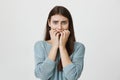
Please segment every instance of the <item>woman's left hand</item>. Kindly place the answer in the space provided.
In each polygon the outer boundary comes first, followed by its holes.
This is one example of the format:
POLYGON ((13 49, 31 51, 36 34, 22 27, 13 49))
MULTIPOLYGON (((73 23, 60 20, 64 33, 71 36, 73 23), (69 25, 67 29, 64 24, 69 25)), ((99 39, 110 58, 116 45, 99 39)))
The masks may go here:
POLYGON ((64 31, 60 32, 60 36, 59 47, 65 47, 69 37, 70 33, 70 31, 68 30, 62 30, 64 31))

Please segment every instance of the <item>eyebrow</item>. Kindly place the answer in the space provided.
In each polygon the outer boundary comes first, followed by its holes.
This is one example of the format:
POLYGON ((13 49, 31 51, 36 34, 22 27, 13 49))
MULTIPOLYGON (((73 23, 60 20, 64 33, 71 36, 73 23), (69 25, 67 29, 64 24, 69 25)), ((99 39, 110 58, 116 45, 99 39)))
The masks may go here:
POLYGON ((67 22, 69 20, 64 20, 61 22, 67 22))
MULTIPOLYGON (((53 22, 60 22, 57 20, 53 20, 53 22)), ((67 22, 67 20, 62 20, 64 21, 60 21, 63 22, 67 22)))
POLYGON ((58 22, 58 20, 53 20, 53 22, 58 22))

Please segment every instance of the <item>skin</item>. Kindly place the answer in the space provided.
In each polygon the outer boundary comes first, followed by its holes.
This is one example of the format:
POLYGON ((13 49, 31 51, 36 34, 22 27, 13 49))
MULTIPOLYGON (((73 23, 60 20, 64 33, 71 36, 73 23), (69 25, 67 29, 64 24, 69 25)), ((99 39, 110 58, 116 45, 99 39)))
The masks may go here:
POLYGON ((51 28, 51 30, 49 31, 51 39, 46 42, 50 43, 52 46, 52 47, 49 53, 48 58, 54 61, 55 61, 57 53, 58 47, 60 51, 60 55, 62 62, 63 67, 64 67, 70 64, 71 63, 72 63, 69 56, 65 46, 67 41, 70 34, 70 31, 68 30, 69 28, 69 22, 67 18, 61 15, 53 15, 49 21, 48 19, 48 24, 51 28))

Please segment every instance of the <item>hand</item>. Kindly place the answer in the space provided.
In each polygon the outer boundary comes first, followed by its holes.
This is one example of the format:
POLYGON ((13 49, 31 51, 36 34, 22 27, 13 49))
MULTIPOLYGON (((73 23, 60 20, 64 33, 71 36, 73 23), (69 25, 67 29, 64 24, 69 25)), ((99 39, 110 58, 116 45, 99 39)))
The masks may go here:
POLYGON ((50 35, 52 44, 53 47, 57 47, 58 49, 59 45, 59 38, 60 32, 59 34, 56 30, 52 29, 49 31, 50 35))
POLYGON ((60 40, 59 47, 65 47, 69 37, 70 33, 70 31, 68 30, 62 30, 64 31, 60 32, 60 40))

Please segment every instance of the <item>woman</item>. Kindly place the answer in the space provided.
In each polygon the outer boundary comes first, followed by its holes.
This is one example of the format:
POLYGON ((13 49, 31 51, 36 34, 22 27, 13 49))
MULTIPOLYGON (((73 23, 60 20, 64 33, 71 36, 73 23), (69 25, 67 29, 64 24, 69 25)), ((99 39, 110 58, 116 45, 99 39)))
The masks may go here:
POLYGON ((80 42, 76 42, 74 32, 73 23, 72 18, 70 13, 65 7, 61 6, 55 6, 50 12, 47 20, 46 29, 45 39, 44 41, 40 41, 36 42, 34 47, 35 55, 35 75, 36 77, 41 79, 42 80, 77 80, 80 76, 83 69, 85 46, 81 43, 80 42))

